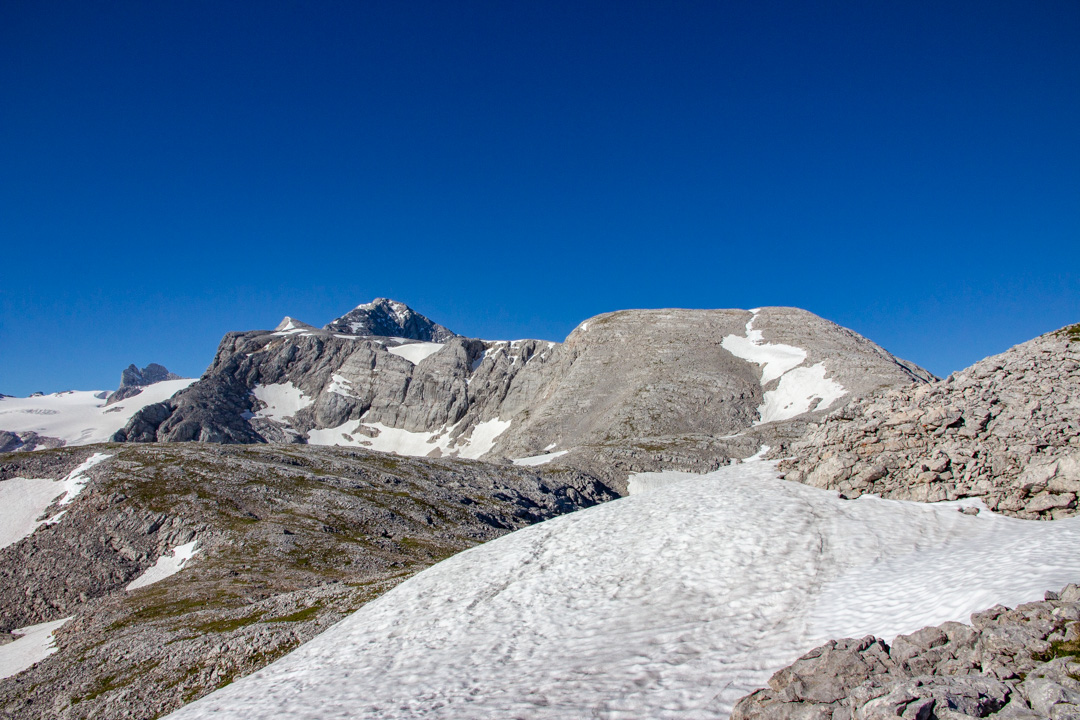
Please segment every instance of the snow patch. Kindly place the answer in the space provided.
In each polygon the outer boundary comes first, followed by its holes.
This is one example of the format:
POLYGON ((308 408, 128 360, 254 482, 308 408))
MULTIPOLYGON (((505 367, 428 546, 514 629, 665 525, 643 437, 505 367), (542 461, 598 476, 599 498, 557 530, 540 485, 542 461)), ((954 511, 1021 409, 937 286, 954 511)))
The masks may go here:
POLYGON ((308 432, 308 443, 314 445, 357 447, 415 457, 438 456, 446 455, 475 459, 488 452, 493 447, 495 439, 510 426, 511 422, 494 419, 476 425, 468 439, 450 438, 457 425, 442 428, 434 432, 414 431, 390 427, 380 423, 365 423, 352 420, 333 428, 313 429, 308 432))
POLYGON ((197 551, 197 541, 192 541, 183 545, 178 546, 168 553, 159 557, 155 564, 126 586, 125 590, 130 591, 156 583, 178 573, 193 556, 197 551))
POLYGON ((0 482, 0 549, 9 546, 30 535, 41 525, 58 522, 63 512, 47 520, 37 519, 56 501, 61 506, 70 504, 90 480, 84 473, 112 455, 96 453, 60 480, 25 478, 18 477, 0 482))
POLYGON ((842 385, 834 380, 825 378, 826 367, 821 363, 808 367, 798 367, 808 356, 804 349, 789 345, 765 343, 761 331, 753 329, 753 324, 759 312, 759 308, 750 311, 752 315, 746 326, 746 337, 728 335, 722 339, 720 346, 737 357, 762 365, 761 384, 763 388, 771 382, 779 378, 778 387, 764 392, 762 405, 758 407, 759 419, 754 425, 789 419, 813 409, 825 410, 846 393, 842 385))
POLYGON ((537 466, 546 464, 557 458, 567 454, 569 450, 562 450, 533 456, 516 459, 512 461, 514 465, 523 466, 537 466))
POLYGON ((352 382, 346 378, 338 374, 333 374, 331 378, 331 383, 326 387, 326 392, 337 394, 351 398, 357 398, 353 391, 352 382))
POLYGON ((502 421, 495 418, 477 424, 473 429, 467 444, 459 452, 457 456, 470 459, 477 459, 491 450, 498 436, 510 427, 512 421, 502 421))
POLYGON ((738 698, 765 683, 772 673, 832 636, 894 635, 957 619, 998 602, 1010 605, 1041 598, 1044 589, 1060 587, 1080 574, 1080 518, 1043 522, 958 513, 956 507, 874 499, 840 500, 835 493, 779 480, 771 461, 742 464, 536 524, 456 555, 407 580, 281 660, 170 715, 173 720, 287 717, 297 720, 334 717, 397 718, 723 718, 738 698))
POLYGON ((63 619, 20 628, 12 631, 13 634, 22 636, 11 642, 0 646, 0 679, 10 677, 36 664, 56 651, 54 632, 73 618, 69 617, 63 619))
POLYGON ((842 385, 831 379, 825 377, 826 370, 823 362, 812 366, 795 368, 781 376, 777 389, 764 392, 763 403, 759 408, 760 419, 754 424, 760 424, 780 420, 786 420, 811 410, 815 400, 821 401, 812 409, 822 410, 829 407, 847 392, 842 385))
POLYGON ((313 399, 307 396, 291 382, 264 385, 258 384, 252 389, 251 394, 266 405, 254 414, 254 417, 281 421, 294 416, 301 410, 308 407, 313 403, 313 399))
POLYGON ((422 342, 418 342, 387 348, 387 352, 402 357, 414 365, 418 364, 426 358, 439 351, 445 345, 441 343, 422 342))

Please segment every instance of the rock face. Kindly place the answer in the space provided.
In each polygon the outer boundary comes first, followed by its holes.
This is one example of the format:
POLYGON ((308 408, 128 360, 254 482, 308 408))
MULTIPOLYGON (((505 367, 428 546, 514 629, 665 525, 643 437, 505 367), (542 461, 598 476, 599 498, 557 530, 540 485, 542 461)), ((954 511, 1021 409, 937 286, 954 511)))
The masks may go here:
POLYGON ((934 501, 980 496, 991 510, 1027 519, 1068 517, 1077 513, 1077 496, 1080 492, 1080 337, 1070 327, 1029 341, 931 385, 899 387, 870 397, 858 398, 826 417, 786 452, 796 458, 780 464, 789 479, 838 490, 853 497, 869 492, 889 498, 934 501))
POLYGON ((961 720, 965 718, 1055 719, 1080 718, 1080 588, 1071 584, 1059 593, 1047 592, 1046 601, 1026 604, 1011 610, 1000 605, 971 616, 972 624, 948 623, 896 638, 891 645, 875 637, 829 641, 773 675, 766 687, 738 701, 731 720, 889 720, 900 717, 909 720, 961 720))
POLYGON ((931 376, 854 333, 804 311, 791 308, 744 310, 637 310, 603 314, 583 323, 562 343, 531 340, 490 342, 456 336, 398 303, 378 299, 319 330, 288 318, 273 332, 230 333, 223 340, 214 361, 201 380, 164 403, 143 409, 115 439, 121 441, 287 442, 355 446, 414 455, 513 459, 570 449, 557 463, 615 475, 661 468, 707 471, 733 457, 746 457, 774 435, 789 436, 805 419, 875 390, 929 381, 931 376), (353 330, 399 333, 397 337, 353 334, 353 330))
POLYGON ((366 336, 397 337, 427 342, 441 343, 456 337, 455 333, 417 313, 403 303, 383 298, 378 298, 373 301, 359 306, 343 316, 327 324, 324 329, 332 332, 366 336))
POLYGON ((263 666, 330 626, 373 598, 440 559, 526 525, 617 497, 610 489, 579 473, 541 471, 460 460, 400 458, 354 449, 301 446, 230 446, 187 443, 162 445, 95 446, 6 456, 0 466, 0 484, 14 477, 62 477, 94 451, 114 455, 90 470, 92 480, 70 505, 48 511, 54 518, 64 509, 63 517, 0 551, 0 643, 14 628, 74 616, 56 635, 58 651, 16 676, 0 680, 0 716, 9 719, 155 718, 263 666), (179 574, 130 592, 124 589, 167 552, 194 540, 197 552, 179 574))
POLYGON ((122 371, 120 387, 109 395, 106 404, 107 405, 132 397, 141 393, 144 387, 158 382, 183 379, 182 377, 168 371, 163 365, 152 363, 141 369, 132 364, 122 371))

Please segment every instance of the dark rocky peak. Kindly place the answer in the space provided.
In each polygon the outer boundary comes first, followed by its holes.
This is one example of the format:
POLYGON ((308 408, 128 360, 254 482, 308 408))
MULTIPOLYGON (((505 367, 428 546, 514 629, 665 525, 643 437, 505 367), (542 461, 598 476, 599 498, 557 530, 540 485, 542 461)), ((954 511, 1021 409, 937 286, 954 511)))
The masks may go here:
POLYGON ((178 375, 174 374, 158 363, 151 363, 140 370, 136 365, 132 364, 122 371, 120 388, 135 386, 141 387, 168 380, 183 379, 178 375))
POLYGON ((140 369, 133 363, 122 371, 120 385, 118 390, 109 395, 107 400, 106 405, 140 394, 144 387, 163 381, 183 379, 182 377, 169 371, 162 365, 155 363, 151 363, 140 369))
POLYGON ((326 325, 325 329, 332 332, 356 335, 369 335, 389 337, 398 337, 429 342, 443 342, 457 336, 457 334, 416 312, 403 303, 384 298, 377 298, 372 302, 360 305, 348 313, 326 325))

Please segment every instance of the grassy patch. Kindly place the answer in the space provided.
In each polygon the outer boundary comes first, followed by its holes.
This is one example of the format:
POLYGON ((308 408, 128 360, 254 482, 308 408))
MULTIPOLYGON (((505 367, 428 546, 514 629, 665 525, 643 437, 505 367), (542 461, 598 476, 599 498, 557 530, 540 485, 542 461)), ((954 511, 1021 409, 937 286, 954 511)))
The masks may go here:
POLYGON ((267 619, 266 623, 295 622, 302 622, 314 618, 322 607, 317 604, 302 609, 293 613, 286 615, 267 619))
POLYGON ((1049 651, 1042 653, 1033 653, 1032 658, 1040 662, 1048 662, 1057 658, 1064 657, 1068 657, 1077 658, 1080 654, 1080 640, 1073 640, 1065 641, 1056 641, 1051 643, 1051 647, 1049 651))
POLYGON ((1063 328, 1055 333, 1057 336, 1063 336, 1070 342, 1076 342, 1080 341, 1080 323, 1063 328))

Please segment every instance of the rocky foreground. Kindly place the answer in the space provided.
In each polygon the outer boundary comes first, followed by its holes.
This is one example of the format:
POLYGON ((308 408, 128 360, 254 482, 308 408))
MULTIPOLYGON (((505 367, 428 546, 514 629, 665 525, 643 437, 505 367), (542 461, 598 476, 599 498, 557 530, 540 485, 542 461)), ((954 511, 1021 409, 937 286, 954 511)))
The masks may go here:
POLYGON ((970 718, 1075 720, 1080 717, 1080 588, 1072 583, 1059 592, 1047 592, 1045 601, 1025 604, 1011 610, 1000 605, 972 615, 971 624, 947 623, 895 638, 891 644, 872 636, 831 641, 811 651, 791 665, 775 673, 766 687, 742 699, 733 710, 732 720, 954 720, 970 718))
MULTIPOLYGON (((114 456, 89 471, 93 481, 66 509, 62 523, 40 526, 34 533, 0 552, 0 642, 15 628, 74 616, 56 635, 58 651, 27 671, 0 681, 0 717, 23 720, 157 717, 259 668, 311 638, 398 583, 443 558, 526 525, 614 498, 614 492, 577 472, 543 473, 476 462, 411 459, 358 450, 296 446, 228 446, 189 443, 164 445, 106 445, 7 455, 0 464, 0 480, 16 477, 61 477, 96 451, 114 456), (198 548, 193 562, 180 573, 152 585, 129 591, 124 588, 169 550, 194 540, 198 548)), ((46 514, 54 518, 62 509, 55 504, 46 514)))
POLYGON ((875 396, 859 398, 826 418, 783 453, 793 457, 780 463, 788 479, 837 490, 852 498, 868 492, 889 498, 934 502, 969 497, 980 497, 992 511, 1027 519, 1054 519, 1076 515, 1080 481, 1080 324, 1026 342, 938 382, 920 386, 899 387, 875 396))

